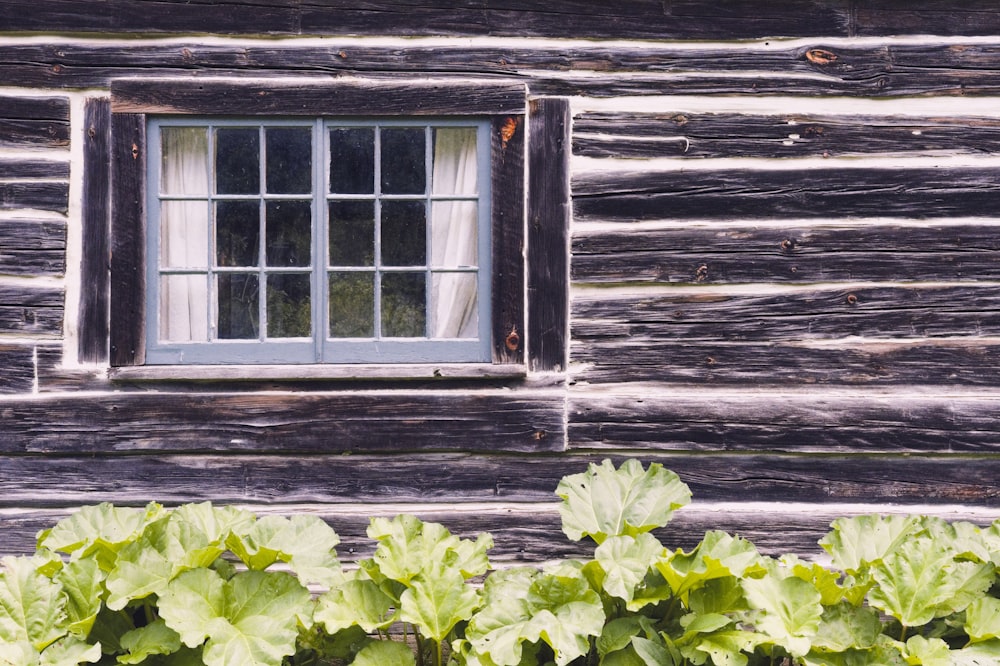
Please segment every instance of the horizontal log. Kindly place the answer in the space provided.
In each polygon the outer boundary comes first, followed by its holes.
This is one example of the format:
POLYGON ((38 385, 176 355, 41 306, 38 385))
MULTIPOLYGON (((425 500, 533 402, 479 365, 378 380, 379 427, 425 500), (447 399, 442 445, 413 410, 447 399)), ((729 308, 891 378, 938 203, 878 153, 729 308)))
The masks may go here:
MULTIPOLYGON (((561 455, 543 457, 459 454, 263 456, 232 453, 224 455, 170 455, 0 456, 0 493, 5 507, 60 507, 108 501, 120 503, 211 501, 222 503, 449 502, 549 502, 561 476, 580 471, 600 457, 561 455)), ((706 501, 883 502, 1000 506, 1000 490, 996 483, 1000 461, 995 455, 936 455, 920 456, 728 454, 642 452, 639 456, 646 462, 655 461, 674 471, 690 486, 695 497, 706 501)))
MULTIPOLYGON (((4 371, 0 375, 0 394, 21 394, 31 392, 35 382, 34 349, 31 345, 21 344, 0 344, 0 367, 4 371)), ((6 420, 0 417, 0 423, 6 424, 6 420)), ((10 435, 0 434, 0 439, 10 435)))
POLYGON ((904 386, 919 384, 990 387, 1000 385, 1000 345, 970 338, 965 340, 932 340, 908 342, 846 342, 811 345, 793 340, 767 343, 696 343, 642 339, 587 341, 574 345, 572 362, 579 364, 575 381, 597 384, 651 381, 689 383, 701 385, 758 385, 800 387, 813 385, 904 386))
POLYGON ((70 167, 67 154, 66 161, 17 158, 0 158, 0 179, 14 179, 18 178, 60 180, 68 179, 70 174, 70 167))
POLYGON ((0 183, 0 210, 31 209, 66 213, 68 209, 69 197, 69 186, 67 182, 47 181, 6 181, 0 183))
POLYGON ((920 226, 858 221, 857 226, 781 226, 727 227, 723 225, 675 228, 628 226, 590 230, 579 226, 573 239, 572 280, 583 283, 798 283, 844 281, 983 281, 1000 279, 1000 270, 994 258, 1000 249, 1000 237, 995 226, 969 224, 920 226))
POLYGON ((639 340, 673 341, 677 343, 817 340, 847 338, 851 336, 899 340, 938 337, 1000 337, 1000 289, 992 285, 942 288, 864 287, 828 288, 754 294, 695 291, 683 289, 649 295, 629 293, 614 298, 608 293, 574 297, 572 312, 572 338, 581 342, 619 342, 625 346, 639 340))
POLYGON ((932 389, 897 391, 790 390, 774 391, 747 389, 725 390, 701 387, 644 384, 640 385, 577 387, 568 393, 569 442, 572 449, 732 452, 766 451, 794 453, 891 453, 898 454, 943 452, 996 454, 1000 449, 1000 396, 993 392, 944 392, 932 389))
POLYGON ((764 219, 791 216, 807 218, 885 216, 928 218, 981 215, 985 211, 1000 210, 1000 174, 992 168, 962 168, 949 169, 907 168, 827 168, 764 170, 743 169, 641 172, 585 173, 573 178, 575 218, 579 221, 622 221, 676 219, 764 219))
POLYGON ((69 145, 70 125, 70 108, 68 99, 63 97, 21 97, 9 95, 0 95, 0 147, 17 148, 61 148, 69 145))
POLYGON ((971 117, 925 118, 890 116, 835 116, 788 114, 763 116, 713 113, 620 113, 596 112, 580 114, 574 120, 573 153, 587 157, 636 158, 678 157, 685 158, 762 157, 767 158, 857 156, 871 155, 940 156, 991 154, 1000 151, 1000 119, 971 117))
POLYGON ((62 335, 64 307, 64 293, 62 289, 54 288, 39 288, 28 285, 0 285, 0 333, 26 334, 55 337, 62 335))
POLYGON ((0 452, 52 454, 118 452, 147 453, 157 451, 277 452, 307 456, 323 452, 355 453, 392 451, 402 455, 408 451, 501 451, 524 452, 559 451, 564 447, 563 400, 561 392, 531 391, 526 392, 414 389, 376 392, 302 393, 285 389, 285 393, 110 393, 88 397, 86 410, 80 408, 80 398, 68 395, 0 404, 0 420, 10 425, 0 440, 0 452))
POLYGON ((66 240, 67 230, 65 222, 53 220, 22 220, 8 219, 0 221, 0 274, 19 276, 55 276, 64 274, 66 265, 66 240))

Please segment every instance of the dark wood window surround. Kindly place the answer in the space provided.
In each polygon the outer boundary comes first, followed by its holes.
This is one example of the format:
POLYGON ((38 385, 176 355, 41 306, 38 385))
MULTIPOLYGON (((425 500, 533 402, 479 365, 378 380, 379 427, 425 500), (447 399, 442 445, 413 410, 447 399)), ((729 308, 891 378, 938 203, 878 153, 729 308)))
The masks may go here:
MULTIPOLYGON (((100 244, 110 248, 110 296, 106 310, 100 306, 101 264, 95 260, 84 264, 83 282, 99 287, 85 295, 87 318, 81 322, 80 358, 112 365, 112 375, 170 379, 171 369, 181 378, 207 378, 220 371, 228 378, 300 378, 338 376, 336 368, 222 368, 218 366, 159 369, 144 368, 145 163, 147 115, 194 114, 228 116, 484 116, 491 120, 492 236, 493 244, 492 365, 449 370, 459 376, 505 376, 523 373, 525 368, 540 371, 565 369, 568 286, 568 102, 562 99, 527 100, 525 86, 516 83, 433 80, 414 82, 356 81, 351 82, 127 79, 112 82, 110 100, 94 100, 88 109, 89 136, 100 139, 102 119, 110 119, 109 144, 95 139, 85 148, 89 174, 86 185, 84 256, 104 256, 100 244), (107 202, 110 235, 101 234, 101 203, 107 202), (110 172, 110 199, 99 196, 105 168, 110 172)), ((342 376, 398 376, 391 367, 340 371, 342 376)), ((410 369, 416 374, 441 372, 430 366, 410 369)))

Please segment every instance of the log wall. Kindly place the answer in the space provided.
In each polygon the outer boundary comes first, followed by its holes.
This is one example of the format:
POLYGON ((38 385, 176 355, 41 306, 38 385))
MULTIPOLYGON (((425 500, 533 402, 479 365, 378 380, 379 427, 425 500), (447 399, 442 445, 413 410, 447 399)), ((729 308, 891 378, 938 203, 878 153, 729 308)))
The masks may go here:
POLYGON ((696 500, 662 536, 672 545, 691 546, 708 527, 736 530, 768 550, 817 554, 816 540, 836 515, 869 511, 925 511, 987 523, 1000 515, 1000 125, 1000 16, 992 2, 863 2, 851 0, 564 2, 340 2, 7 0, 0 13, 0 552, 30 552, 35 532, 81 504, 212 501, 243 504, 264 512, 308 511, 328 518, 345 540, 344 553, 360 555, 367 516, 408 510, 445 523, 458 532, 494 531, 497 560, 544 560, 581 551, 558 538, 553 491, 560 477, 605 457, 662 462, 692 486, 696 500), (341 376, 254 372, 173 376, 116 372, 109 367, 111 85, 124 79, 185 79, 185 90, 222 77, 250 84, 265 80, 311 89, 340 78, 391 85, 425 77, 463 83, 501 81, 526 85, 525 262, 525 316, 525 373, 472 376, 430 370, 405 378, 361 368, 341 376))

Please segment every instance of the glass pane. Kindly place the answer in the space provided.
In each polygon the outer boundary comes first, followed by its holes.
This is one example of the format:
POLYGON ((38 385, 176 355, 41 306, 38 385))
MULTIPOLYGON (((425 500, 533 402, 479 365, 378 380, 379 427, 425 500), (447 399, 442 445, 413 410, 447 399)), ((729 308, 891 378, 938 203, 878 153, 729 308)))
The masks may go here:
POLYGON ((365 272, 334 272, 329 275, 329 295, 330 337, 336 338, 355 337, 370 338, 374 336, 374 274, 365 272))
POLYGON ((389 194, 417 194, 424 193, 426 189, 425 146, 425 128, 382 128, 381 133, 381 192, 389 194))
POLYGON ((179 342, 208 341, 207 305, 208 279, 206 273, 197 275, 171 275, 161 276, 159 294, 160 304, 159 319, 159 335, 161 340, 179 342))
POLYGON ((267 328, 268 338, 311 337, 310 274, 272 274, 267 277, 267 328))
POLYGON ((222 339, 259 339, 259 315, 258 311, 259 297, 258 275, 246 274, 222 274, 217 276, 217 301, 218 313, 217 338, 222 339))
POLYGON ((330 131, 330 192, 345 194, 370 194, 374 192, 375 154, 373 128, 338 128, 330 131))
POLYGON ((312 147, 311 128, 269 128, 265 130, 266 150, 266 185, 268 193, 293 194, 308 193, 312 191, 312 147))
POLYGON ((434 310, 432 337, 443 338, 478 338, 478 298, 476 273, 437 273, 432 276, 432 291, 431 298, 434 310))
POLYGON ((424 265, 426 261, 426 238, 425 203, 421 201, 383 201, 381 211, 381 257, 383 265, 398 266, 409 266, 424 265))
POLYGON ((196 127, 161 127, 161 193, 175 195, 207 195, 209 191, 208 148, 207 129, 196 127))
POLYGON ((209 205, 207 201, 162 201, 160 207, 160 266, 175 268, 207 268, 209 259, 208 244, 210 236, 209 227, 209 205))
POLYGON ((426 310, 425 273, 390 273, 383 275, 381 298, 382 333, 383 337, 425 337, 426 310))
POLYGON ((216 203, 216 261, 218 266, 258 266, 260 233, 259 206, 258 201, 221 201, 216 203))
POLYGON ((461 128, 435 128, 434 133, 434 154, 433 159, 432 190, 434 194, 474 195, 478 190, 477 150, 477 131, 475 127, 461 128))
POLYGON ((330 202, 329 207, 329 260, 331 266, 374 266, 374 203, 370 201, 348 201, 346 202, 330 202))
POLYGON ((436 201, 431 204, 432 216, 432 264, 438 267, 473 267, 478 265, 477 255, 478 239, 478 203, 473 201, 436 201))
POLYGON ((245 129, 219 129, 216 133, 216 192, 222 194, 256 194, 260 192, 259 159, 259 131, 255 127, 245 129))
POLYGON ((312 226, 311 203, 307 201, 269 201, 266 205, 266 261, 268 266, 290 267, 295 266, 309 266, 311 262, 311 238, 312 226))

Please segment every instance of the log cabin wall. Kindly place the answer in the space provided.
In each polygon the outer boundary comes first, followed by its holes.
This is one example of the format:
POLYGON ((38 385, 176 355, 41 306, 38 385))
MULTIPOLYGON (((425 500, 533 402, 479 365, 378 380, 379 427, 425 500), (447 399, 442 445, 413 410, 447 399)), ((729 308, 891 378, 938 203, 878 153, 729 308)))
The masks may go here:
POLYGON ((815 542, 835 515, 868 511, 921 511, 991 522, 1000 510, 1000 313, 1000 17, 992 0, 947 3, 843 0, 566 2, 358 3, 283 1, 6 0, 0 9, 0 552, 30 552, 35 532, 81 504, 211 501, 244 504, 263 512, 309 511, 327 517, 344 539, 342 555, 359 554, 369 515, 412 511, 464 533, 488 528, 496 537, 495 559, 537 561, 576 552, 559 538, 553 492, 558 479, 604 457, 662 462, 692 486, 696 500, 663 536, 670 545, 691 546, 706 527, 736 530, 768 551, 818 552, 815 542), (336 80, 343 77, 385 81, 518 82, 527 87, 524 375, 469 377, 440 372, 404 380, 361 373, 352 378, 203 374, 165 380, 112 370, 108 350, 111 235, 111 87, 125 79, 336 80))

